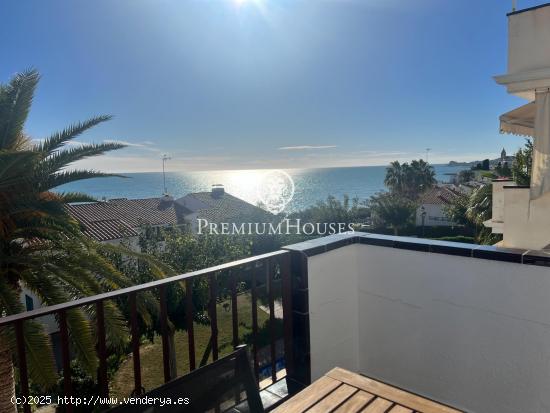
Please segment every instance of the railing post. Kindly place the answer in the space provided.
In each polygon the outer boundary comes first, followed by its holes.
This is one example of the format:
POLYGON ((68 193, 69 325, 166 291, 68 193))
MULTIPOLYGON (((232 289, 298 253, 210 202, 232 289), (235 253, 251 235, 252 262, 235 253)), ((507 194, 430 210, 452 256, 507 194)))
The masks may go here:
POLYGON ((171 364, 171 353, 169 331, 168 323, 167 306, 167 293, 165 285, 161 285, 159 289, 160 305, 160 313, 161 335, 162 347, 163 359, 163 363, 164 381, 168 382, 174 378, 172 373, 171 364))
POLYGON ((218 336, 217 313, 217 292, 218 290, 216 273, 211 273, 209 276, 209 287, 210 293, 209 312, 211 328, 212 354, 212 358, 215 362, 218 358, 218 336))
POLYGON ((141 375, 140 353, 139 351, 140 339, 137 314, 137 299, 136 292, 132 292, 129 296, 130 320, 131 327, 133 363, 134 381, 134 388, 133 395, 137 396, 143 394, 144 390, 142 386, 141 375))
MULTIPOLYGON (((64 396, 70 398, 73 394, 71 377, 70 360, 70 354, 69 339, 66 310, 60 310, 59 313, 59 323, 61 343, 62 362, 64 387, 64 396)), ((73 404, 66 404, 66 411, 69 413, 73 413, 73 404)))
POLYGON ((252 350, 254 370, 257 379, 259 382, 259 371, 258 348, 258 325, 257 302, 257 275, 258 269, 254 266, 252 270, 251 277, 251 287, 252 309, 252 350))
POLYGON ((193 278, 189 278, 185 280, 186 292, 186 323, 188 338, 188 350, 190 370, 191 371, 195 370, 196 366, 195 355, 194 327, 193 322, 193 278))
MULTIPOLYGON (((20 382, 21 394, 26 400, 29 396, 29 392, 28 369, 26 358, 26 350, 24 338, 23 325, 23 321, 20 320, 15 323, 15 327, 17 346, 18 357, 19 371, 19 376, 20 382)), ((23 409, 24 413, 31 413, 31 404, 26 402, 22 404, 23 409)))
POLYGON ((294 394, 311 383, 310 335, 309 322, 308 279, 308 265, 307 256, 301 251, 289 250, 289 254, 283 260, 281 265, 282 271, 284 324, 285 338, 285 363, 287 367, 287 382, 289 393, 294 394))
POLYGON ((101 396, 107 398, 109 393, 108 385, 107 366, 107 360, 106 337, 104 313, 104 302, 99 300, 96 304, 96 311, 98 343, 98 353, 99 361, 98 382, 101 396))
POLYGON ((270 352, 271 372, 272 383, 276 382, 276 344, 275 321, 274 296, 273 285, 273 274, 275 266, 273 261, 268 259, 266 262, 266 283, 268 291, 269 317, 270 352))
POLYGON ((232 335, 233 339, 232 339, 234 350, 238 347, 239 343, 238 324, 238 308, 237 285, 237 275, 236 270, 230 271, 231 293, 231 301, 232 323, 232 335))

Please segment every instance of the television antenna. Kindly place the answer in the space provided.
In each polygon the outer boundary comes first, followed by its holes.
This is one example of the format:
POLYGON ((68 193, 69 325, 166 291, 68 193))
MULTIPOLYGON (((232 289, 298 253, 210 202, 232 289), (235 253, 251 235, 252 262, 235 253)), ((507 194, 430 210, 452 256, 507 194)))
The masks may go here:
POLYGON ((171 159, 171 157, 170 157, 165 154, 162 157, 162 163, 163 179, 164 195, 168 195, 167 186, 166 188, 165 170, 165 165, 166 161, 171 159))
POLYGON ((512 12, 516 11, 516 0, 512 0, 512 12))

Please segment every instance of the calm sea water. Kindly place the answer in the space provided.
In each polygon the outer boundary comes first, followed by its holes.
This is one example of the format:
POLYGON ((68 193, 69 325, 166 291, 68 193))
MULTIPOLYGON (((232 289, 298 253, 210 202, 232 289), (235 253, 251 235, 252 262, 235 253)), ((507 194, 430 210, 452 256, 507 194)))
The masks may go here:
MULTIPOLYGON (((292 177, 295 187, 295 194, 290 202, 284 210, 290 212, 300 210, 332 195, 340 199, 347 194, 352 198, 357 197, 363 200, 384 189, 385 166, 334 168, 285 170, 292 177)), ((166 172, 166 185, 168 192, 176 198, 191 192, 209 191, 214 184, 222 184, 229 193, 254 204, 259 203, 258 187, 267 170, 244 170, 239 171, 175 172, 166 172)), ((163 192, 163 173, 127 173, 125 178, 112 177, 87 180, 59 187, 57 191, 74 191, 83 192, 98 198, 144 198, 161 196, 163 192)), ((449 174, 457 173, 466 167, 440 165, 434 165, 437 181, 448 182, 450 178, 449 174)))

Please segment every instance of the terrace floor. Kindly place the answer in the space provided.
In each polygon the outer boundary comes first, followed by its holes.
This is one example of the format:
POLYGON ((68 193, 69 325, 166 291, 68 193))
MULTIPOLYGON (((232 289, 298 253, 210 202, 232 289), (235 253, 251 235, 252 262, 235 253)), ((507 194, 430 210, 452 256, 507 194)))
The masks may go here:
POLYGON ((283 413, 322 412, 342 412, 351 413, 355 412, 382 413, 460 413, 460 411, 433 401, 377 381, 340 368, 335 368, 273 411, 283 413))

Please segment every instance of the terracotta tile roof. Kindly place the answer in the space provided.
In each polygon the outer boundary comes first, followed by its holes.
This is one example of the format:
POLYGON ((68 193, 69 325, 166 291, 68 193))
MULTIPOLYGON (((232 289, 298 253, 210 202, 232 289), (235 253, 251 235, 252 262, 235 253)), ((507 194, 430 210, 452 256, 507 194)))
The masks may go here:
POLYGON ((452 203, 460 194, 459 192, 449 187, 445 186, 436 186, 431 188, 421 195, 420 200, 421 203, 424 204, 447 205, 452 203))
POLYGON ((105 241, 117 239, 121 239, 127 237, 137 236, 138 232, 127 224, 126 222, 116 219, 108 220, 95 221, 83 224, 85 233, 89 236, 99 241, 105 241))
POLYGON ((203 203, 206 207, 198 211, 197 218, 207 219, 212 222, 233 222, 241 219, 253 217, 267 219, 272 216, 270 213, 241 199, 226 193, 218 197, 213 197, 211 192, 201 192, 189 194, 203 203))
POLYGON ((148 198, 146 199, 114 199, 108 201, 66 205, 68 212, 83 225, 85 234, 100 241, 137 235, 136 229, 143 225, 169 225, 178 224, 178 213, 185 214, 184 208, 174 208, 173 201, 162 198, 148 198))
POLYGON ((186 195, 174 201, 171 197, 136 199, 112 199, 108 201, 77 204, 70 204, 66 206, 70 215, 80 222, 84 229, 84 233, 99 241, 118 239, 138 235, 137 229, 144 225, 179 225, 185 223, 185 217, 195 211, 198 218, 207 219, 212 222, 235 222, 244 217, 256 217, 267 218, 271 214, 243 200, 226 193, 214 197, 211 192, 200 192, 186 195))

